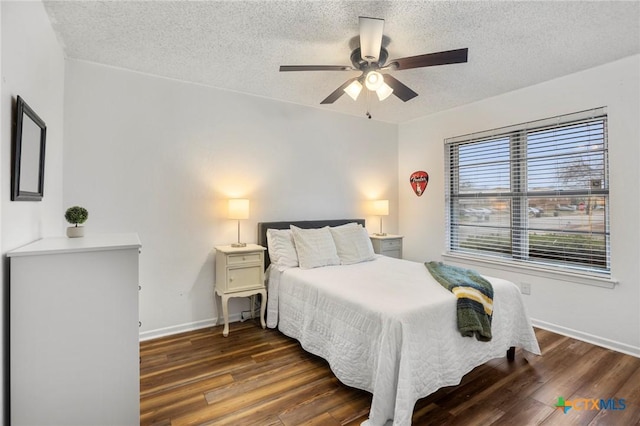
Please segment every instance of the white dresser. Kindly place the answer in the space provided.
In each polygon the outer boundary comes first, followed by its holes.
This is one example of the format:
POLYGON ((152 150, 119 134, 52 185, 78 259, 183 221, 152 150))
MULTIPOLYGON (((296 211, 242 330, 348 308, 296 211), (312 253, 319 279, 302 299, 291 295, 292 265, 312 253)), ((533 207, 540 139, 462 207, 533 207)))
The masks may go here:
POLYGON ((10 403, 11 425, 139 425, 139 386, 138 271, 140 242, 137 234, 109 234, 70 239, 65 237, 42 239, 7 253, 10 263, 10 403))

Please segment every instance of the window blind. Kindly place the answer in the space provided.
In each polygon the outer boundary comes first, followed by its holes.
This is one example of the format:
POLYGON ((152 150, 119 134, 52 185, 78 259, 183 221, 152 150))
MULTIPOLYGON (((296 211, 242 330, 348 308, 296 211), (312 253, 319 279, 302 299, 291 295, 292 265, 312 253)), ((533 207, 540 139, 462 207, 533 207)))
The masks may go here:
POLYGON ((604 273, 610 272, 608 157, 607 138, 607 119, 605 107, 445 140, 447 227, 447 247, 449 252, 458 252, 604 273))

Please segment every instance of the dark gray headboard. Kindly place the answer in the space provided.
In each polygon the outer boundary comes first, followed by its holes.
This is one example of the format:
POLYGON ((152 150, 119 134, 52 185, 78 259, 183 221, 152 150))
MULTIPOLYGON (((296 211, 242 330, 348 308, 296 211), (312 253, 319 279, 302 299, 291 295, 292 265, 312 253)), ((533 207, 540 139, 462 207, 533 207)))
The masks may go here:
MULTIPOLYGON (((337 226, 354 222, 360 224, 365 227, 365 219, 337 219, 335 220, 321 220, 299 221, 261 222, 263 223, 258 223, 258 236, 257 243, 264 247, 268 247, 266 234, 268 229, 289 229, 290 225, 293 225, 303 229, 316 228, 320 228, 326 226, 337 226)), ((265 254, 265 269, 269 266, 270 262, 268 250, 265 254)))

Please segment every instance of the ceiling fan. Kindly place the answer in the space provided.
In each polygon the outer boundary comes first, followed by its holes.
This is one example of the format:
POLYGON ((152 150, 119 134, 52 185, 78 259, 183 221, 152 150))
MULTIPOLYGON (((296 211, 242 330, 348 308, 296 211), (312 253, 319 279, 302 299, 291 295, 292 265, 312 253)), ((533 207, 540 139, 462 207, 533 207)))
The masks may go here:
POLYGON ((320 104, 331 104, 341 97, 345 92, 356 101, 364 85, 369 91, 375 91, 380 101, 393 94, 405 102, 419 95, 391 75, 381 72, 467 62, 468 48, 452 50, 395 59, 385 64, 388 58, 388 51, 382 46, 384 19, 364 17, 359 17, 360 47, 353 50, 350 56, 352 66, 335 65, 283 65, 278 69, 282 72, 295 71, 361 71, 362 75, 349 79, 323 100, 320 104))

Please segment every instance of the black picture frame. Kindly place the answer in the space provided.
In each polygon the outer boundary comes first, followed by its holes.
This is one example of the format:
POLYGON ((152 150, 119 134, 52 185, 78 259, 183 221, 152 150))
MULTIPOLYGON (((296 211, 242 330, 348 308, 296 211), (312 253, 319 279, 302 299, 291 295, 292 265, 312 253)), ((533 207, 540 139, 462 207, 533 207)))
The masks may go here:
POLYGON ((46 132, 46 124, 19 95, 16 104, 16 125, 14 135, 12 174, 12 182, 11 201, 41 201, 44 194, 44 179, 46 132))

